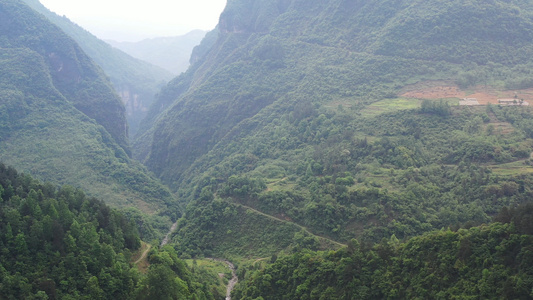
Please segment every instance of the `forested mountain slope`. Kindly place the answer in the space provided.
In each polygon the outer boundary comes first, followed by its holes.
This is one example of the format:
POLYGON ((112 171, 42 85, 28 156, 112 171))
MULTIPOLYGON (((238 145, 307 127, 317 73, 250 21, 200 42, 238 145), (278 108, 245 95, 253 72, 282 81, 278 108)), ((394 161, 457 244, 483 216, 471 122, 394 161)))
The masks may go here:
POLYGON ((408 79, 415 79, 419 76, 448 78, 465 66, 451 63, 488 63, 510 65, 517 62, 528 62, 531 45, 530 31, 533 26, 528 8, 501 2, 459 1, 455 2, 423 1, 263 1, 260 5, 252 1, 235 1, 230 3, 219 19, 221 35, 212 50, 192 73, 184 76, 182 81, 173 81, 174 88, 191 78, 187 88, 175 89, 175 102, 159 126, 157 135, 153 140, 152 153, 147 159, 148 166, 168 182, 179 181, 182 174, 195 160, 208 152, 239 123, 277 102, 285 109, 293 109, 296 103, 326 104, 336 100, 344 100, 362 104, 374 101, 387 92, 393 92, 408 79), (440 27, 453 29, 440 30, 436 38, 441 45, 430 44, 428 38, 437 26, 426 26, 426 19, 437 20, 440 27), (503 18, 513 30, 511 34, 482 25, 490 20, 490 26, 498 26, 503 18), (483 44, 466 42, 476 36, 483 44), (462 58, 455 58, 443 51, 451 51, 462 58), (404 23, 404 19, 411 20, 407 27, 404 23), (458 27, 465 28, 461 31, 451 30, 458 27), (477 17, 462 18, 463 14, 477 17), (525 55, 512 55, 517 51, 525 55), (498 12, 498 19, 491 18, 498 12), (456 10, 463 13, 457 17, 456 10), (391 45, 387 51, 384 45, 391 45))
POLYGON ((354 240, 347 248, 334 252, 319 252, 305 251, 280 257, 272 264, 261 270, 241 269, 240 276, 245 275, 246 279, 241 281, 232 298, 239 299, 437 299, 468 298, 499 299, 530 299, 533 295, 533 269, 531 265, 533 246, 533 229, 531 225, 533 206, 530 204, 509 212, 499 218, 506 223, 494 223, 486 226, 463 229, 456 232, 443 230, 417 237, 401 243, 395 238, 387 239, 373 246, 363 245, 354 240))
POLYGON ((126 116, 129 126, 130 136, 135 135, 140 122, 144 117, 147 111, 154 99, 155 95, 164 84, 172 78, 172 73, 161 68, 141 60, 134 58, 127 54, 119 50, 112 47, 68 19, 51 12, 37 0, 23 0, 26 4, 38 12, 42 14, 49 20, 60 28, 80 45, 80 46, 106 73, 125 105, 126 109, 126 116))
POLYGON ((154 212, 172 205, 172 197, 167 189, 147 173, 144 167, 130 159, 124 107, 100 68, 83 52, 75 42, 54 25, 20 1, 0 1, 0 96, 0 160, 39 177, 61 184, 70 184, 74 186, 85 186, 89 194, 117 206, 135 206, 147 212, 154 212))
POLYGON ((136 42, 122 42, 109 40, 105 41, 114 47, 123 51, 135 57, 165 69, 175 75, 179 74, 187 70, 193 48, 198 45, 205 36, 206 32, 201 30, 195 30, 186 34, 178 36, 160 37, 147 39, 136 42))
POLYGON ((219 299, 224 295, 220 291, 218 275, 199 267, 192 270, 183 261, 178 259, 173 248, 153 249, 148 255, 149 268, 142 274, 131 261, 132 255, 141 245, 136 225, 122 214, 96 199, 86 196, 82 190, 67 185, 58 189, 51 183, 45 184, 0 163, 0 299, 219 299))
MULTIPOLYGON (((531 59, 533 20, 531 4, 523 1, 397 1, 389 0, 345 1, 341 0, 315 1, 286 0, 258 1, 237 0, 229 2, 220 18, 217 40, 186 73, 170 82, 162 91, 150 115, 155 115, 136 144, 135 156, 180 195, 182 201, 191 203, 177 233, 180 249, 191 254, 229 252, 224 241, 263 236, 265 244, 276 245, 271 231, 245 231, 256 211, 275 217, 280 222, 294 222, 316 235, 344 242, 354 238, 375 242, 394 234, 401 239, 444 227, 486 223, 504 204, 511 206, 530 200, 533 181, 530 164, 532 110, 524 106, 458 106, 459 99, 424 100, 399 97, 414 83, 421 85, 439 83, 468 95, 475 89, 503 89, 514 86, 531 87, 531 59)), ((241 252, 248 255, 265 250, 255 242, 241 252)), ((298 242, 295 233, 287 230, 283 246, 298 242)), ((530 92, 523 90, 514 95, 518 98, 530 92)))
POLYGON ((127 124, 124 113, 124 107, 103 73, 78 46, 75 42, 55 26, 48 22, 19 1, 2 1, 0 31, 2 36, 1 47, 6 49, 11 48, 27 48, 46 58, 46 63, 56 89, 68 98, 75 107, 106 128, 116 141, 125 151, 129 151, 127 124))

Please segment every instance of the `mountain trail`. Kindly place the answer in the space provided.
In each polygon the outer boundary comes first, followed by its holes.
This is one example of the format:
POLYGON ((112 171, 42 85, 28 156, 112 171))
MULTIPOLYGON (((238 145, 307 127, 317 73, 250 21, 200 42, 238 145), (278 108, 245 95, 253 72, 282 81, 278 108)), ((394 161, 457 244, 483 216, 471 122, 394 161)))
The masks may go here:
POLYGON ((133 263, 136 265, 144 259, 145 259, 148 253, 151 249, 152 246, 150 244, 146 244, 146 246, 147 246, 145 250, 139 258, 140 259, 138 259, 133 263))
POLYGON ((250 210, 264 216, 280 222, 289 223, 294 225, 303 230, 310 235, 329 242, 338 246, 343 247, 347 246, 347 245, 333 240, 329 238, 318 235, 311 232, 305 227, 299 224, 278 218, 274 216, 264 213, 253 208, 239 203, 237 203, 231 202, 234 204, 242 206, 242 207, 250 210))

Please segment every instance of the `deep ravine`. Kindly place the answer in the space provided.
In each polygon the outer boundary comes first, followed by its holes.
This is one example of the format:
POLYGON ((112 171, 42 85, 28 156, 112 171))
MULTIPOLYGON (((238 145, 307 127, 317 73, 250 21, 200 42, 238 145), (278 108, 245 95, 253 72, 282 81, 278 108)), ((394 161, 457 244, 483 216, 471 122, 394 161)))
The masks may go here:
POLYGON ((211 258, 211 260, 217 261, 225 263, 230 270, 231 270, 232 276, 231 280, 228 283, 226 291, 226 300, 231 300, 231 293, 238 281, 238 277, 237 277, 234 264, 227 260, 221 259, 211 258))
POLYGON ((164 239, 162 241, 160 245, 160 247, 162 247, 167 244, 168 244, 169 241, 172 233, 176 230, 178 223, 177 225, 177 220, 171 227, 169 231, 166 235, 164 239))
POLYGON ((227 289, 226 292, 226 300, 231 300, 231 293, 233 289, 237 283, 238 282, 238 278, 235 271, 235 266, 230 262, 226 260, 222 261, 227 264, 228 268, 230 268, 230 269, 232 273, 232 278, 228 283, 227 289))

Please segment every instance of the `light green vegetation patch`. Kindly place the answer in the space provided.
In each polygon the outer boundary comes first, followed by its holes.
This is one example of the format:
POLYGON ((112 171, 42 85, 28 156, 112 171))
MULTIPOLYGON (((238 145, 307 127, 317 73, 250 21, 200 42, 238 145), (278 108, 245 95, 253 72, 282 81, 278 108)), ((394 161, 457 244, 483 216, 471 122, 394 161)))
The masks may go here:
POLYGON ((225 278, 231 278, 231 271, 224 262, 212 259, 186 259, 185 261, 190 268, 196 267, 205 269, 206 270, 211 273, 216 274, 224 274, 225 278))
POLYGON ((514 176, 532 174, 533 172, 533 166, 526 164, 527 161, 520 160, 522 161, 517 161, 503 164, 495 165, 491 166, 492 172, 497 175, 504 176, 514 176))
POLYGON ((386 113, 402 110, 406 110, 419 108, 422 101, 418 99, 398 98, 393 98, 391 99, 384 99, 377 102, 371 104, 364 109, 363 108, 362 114, 365 115, 374 116, 386 113))

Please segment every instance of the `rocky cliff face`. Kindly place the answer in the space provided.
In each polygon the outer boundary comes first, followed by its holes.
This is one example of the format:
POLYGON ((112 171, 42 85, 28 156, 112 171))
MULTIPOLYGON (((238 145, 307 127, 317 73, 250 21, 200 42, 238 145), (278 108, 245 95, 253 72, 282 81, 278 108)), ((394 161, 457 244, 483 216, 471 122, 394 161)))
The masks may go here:
POLYGON ((152 103, 153 95, 149 95, 145 93, 138 92, 137 89, 133 88, 128 84, 124 84, 118 85, 118 84, 114 86, 123 102, 126 110, 126 116, 132 137, 136 134, 139 129, 140 123, 145 117, 152 103))

